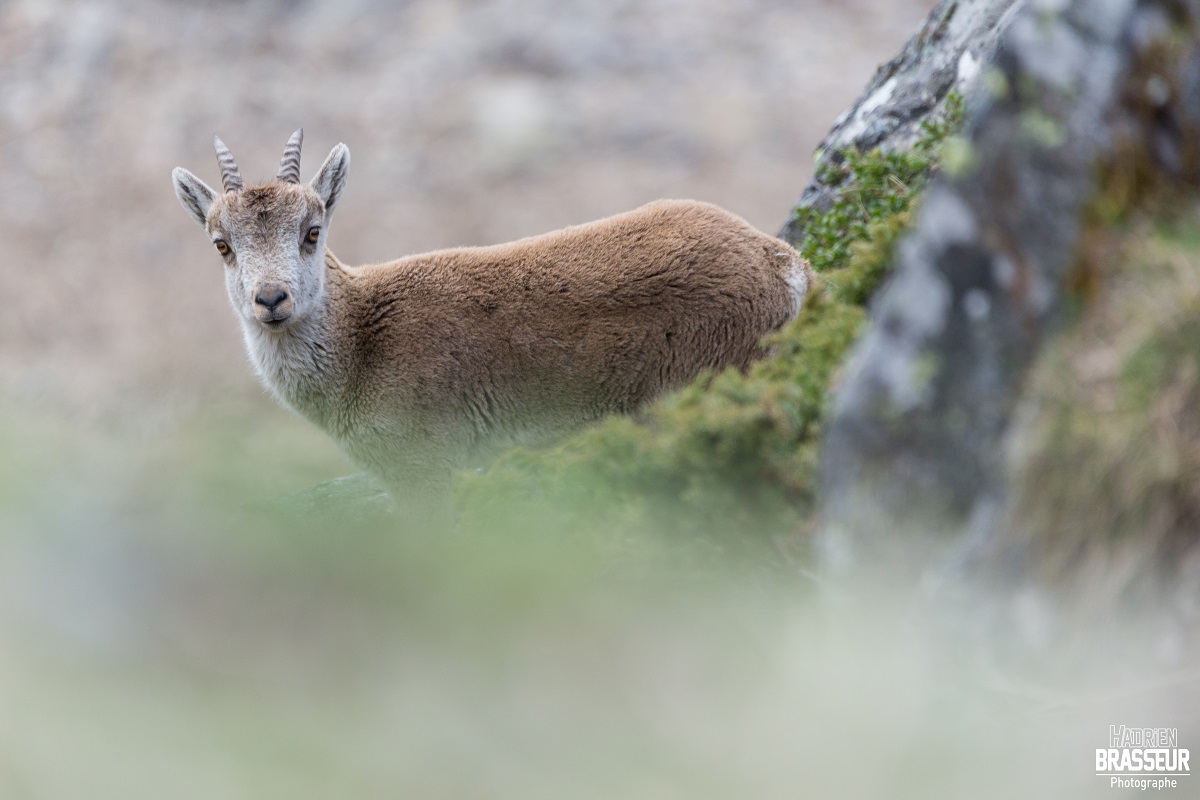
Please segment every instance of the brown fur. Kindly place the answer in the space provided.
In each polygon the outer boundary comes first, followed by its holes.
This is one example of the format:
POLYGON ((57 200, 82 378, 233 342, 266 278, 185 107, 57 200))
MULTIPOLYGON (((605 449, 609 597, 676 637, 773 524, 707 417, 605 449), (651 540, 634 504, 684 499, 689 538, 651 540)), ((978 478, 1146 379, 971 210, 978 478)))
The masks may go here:
POLYGON ((604 220, 498 246, 448 250, 412 256, 382 265, 349 268, 328 254, 328 286, 350 365, 343 403, 376 418, 404 417, 429 435, 445 442, 447 469, 469 452, 484 453, 519 441, 554 437, 608 413, 627 412, 691 379, 703 369, 744 368, 760 355, 759 339, 794 317, 796 300, 784 274, 800 260, 791 248, 713 205, 692 202, 662 201, 604 220))

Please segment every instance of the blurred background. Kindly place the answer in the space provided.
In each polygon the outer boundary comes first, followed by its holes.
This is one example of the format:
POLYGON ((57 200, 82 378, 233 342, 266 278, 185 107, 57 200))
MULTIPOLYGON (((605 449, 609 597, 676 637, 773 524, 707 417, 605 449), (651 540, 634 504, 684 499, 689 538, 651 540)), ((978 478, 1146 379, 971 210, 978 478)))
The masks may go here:
POLYGON ((1115 697, 1070 668, 1046 678, 1069 690, 1054 694, 979 670, 951 635, 924 629, 886 598, 846 610, 814 608, 810 586, 741 563, 697 576, 681 568, 678 541, 619 542, 520 529, 446 538, 399 537, 377 520, 297 518, 284 512, 290 494, 351 469, 323 435, 273 404, 255 382, 224 294, 221 261, 175 200, 168 173, 179 164, 218 184, 211 134, 220 132, 249 180, 273 176, 287 135, 305 126, 305 179, 339 140, 353 151, 353 171, 329 241, 348 264, 441 247, 504 241, 625 210, 657 197, 694 197, 718 203, 773 233, 808 180, 813 150, 833 121, 932 8, 933 0, 572 0, 380 0, 235 2, 12 0, 0 3, 0 551, 0 798, 696 798, 1093 796, 1106 790, 1090 764, 1111 723, 1161 724, 1180 695, 1170 681, 1115 697))

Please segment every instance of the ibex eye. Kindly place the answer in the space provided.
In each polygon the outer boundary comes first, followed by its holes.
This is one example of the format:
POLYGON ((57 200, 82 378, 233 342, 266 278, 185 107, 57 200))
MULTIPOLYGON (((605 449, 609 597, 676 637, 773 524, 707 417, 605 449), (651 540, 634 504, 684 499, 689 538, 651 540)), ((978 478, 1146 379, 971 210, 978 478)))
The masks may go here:
POLYGON ((231 252, 230 248, 227 243, 223 240, 214 240, 214 245, 219 253, 224 256, 229 254, 231 252))
POLYGON ((319 226, 314 226, 309 228, 306 236, 307 242, 314 243, 318 242, 320 234, 320 230, 319 226))

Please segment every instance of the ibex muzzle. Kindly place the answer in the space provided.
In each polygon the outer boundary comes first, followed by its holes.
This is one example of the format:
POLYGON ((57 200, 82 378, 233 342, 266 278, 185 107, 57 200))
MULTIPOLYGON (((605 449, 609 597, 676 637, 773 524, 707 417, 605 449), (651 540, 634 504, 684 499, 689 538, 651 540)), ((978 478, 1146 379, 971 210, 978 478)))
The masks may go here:
POLYGON ((273 327, 281 326, 292 316, 293 306, 290 294, 285 286, 280 283, 267 281, 257 284, 254 296, 255 307, 254 312, 257 319, 267 325, 273 327))

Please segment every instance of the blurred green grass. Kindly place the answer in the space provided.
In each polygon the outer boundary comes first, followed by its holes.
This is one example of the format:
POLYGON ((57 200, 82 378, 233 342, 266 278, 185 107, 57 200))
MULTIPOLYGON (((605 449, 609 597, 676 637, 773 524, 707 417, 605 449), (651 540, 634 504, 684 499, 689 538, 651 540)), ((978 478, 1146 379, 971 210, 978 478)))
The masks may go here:
MULTIPOLYGON (((1116 714, 1114 703, 1088 700, 1046 719, 1044 694, 1007 684, 971 663, 972 651, 922 613, 918 602, 864 592, 852 608, 828 607, 799 570, 761 569, 763 559, 692 559, 678 534, 612 527, 589 531, 538 527, 471 528, 443 535, 398 534, 387 515, 296 518, 285 510, 292 492, 347 470, 339 454, 303 422, 267 406, 234 404, 134 437, 10 406, 0 418, 4 501, 0 506, 0 798, 471 798, 926 797, 1091 797, 1098 791, 1088 759, 1116 714)), ((1161 711, 1180 701, 1178 688, 1156 694, 1134 687, 1133 707, 1161 711)), ((1089 679, 1075 674, 1057 697, 1086 696, 1089 679)))

